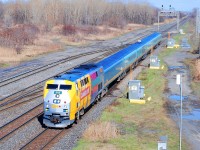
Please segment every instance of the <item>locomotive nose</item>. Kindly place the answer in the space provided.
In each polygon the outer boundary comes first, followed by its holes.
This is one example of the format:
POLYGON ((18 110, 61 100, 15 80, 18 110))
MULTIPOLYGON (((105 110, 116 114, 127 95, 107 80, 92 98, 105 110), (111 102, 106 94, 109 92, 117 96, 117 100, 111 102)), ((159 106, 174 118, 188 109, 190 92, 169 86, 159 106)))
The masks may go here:
POLYGON ((62 116, 65 116, 69 114, 70 108, 70 103, 71 99, 70 96, 70 92, 68 91, 51 91, 51 93, 50 91, 44 101, 44 108, 45 114, 49 115, 58 114, 62 116))

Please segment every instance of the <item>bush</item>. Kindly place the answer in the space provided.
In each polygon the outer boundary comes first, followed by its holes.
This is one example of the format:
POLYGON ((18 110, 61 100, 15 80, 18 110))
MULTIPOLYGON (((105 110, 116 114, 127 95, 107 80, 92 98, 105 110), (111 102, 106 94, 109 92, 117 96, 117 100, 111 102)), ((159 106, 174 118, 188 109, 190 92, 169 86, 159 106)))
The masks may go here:
POLYGON ((195 77, 194 75, 195 80, 200 80, 200 59, 197 59, 195 63, 195 77))
POLYGON ((26 45, 34 44, 34 41, 37 37, 38 32, 39 34, 39 30, 36 26, 32 25, 16 25, 15 27, 3 29, 4 30, 0 31, 0 45, 4 47, 7 47, 16 49, 17 54, 20 54, 23 46, 26 45))
POLYGON ((72 35, 76 33, 76 27, 71 25, 64 25, 62 31, 63 35, 67 36, 68 35, 72 35))

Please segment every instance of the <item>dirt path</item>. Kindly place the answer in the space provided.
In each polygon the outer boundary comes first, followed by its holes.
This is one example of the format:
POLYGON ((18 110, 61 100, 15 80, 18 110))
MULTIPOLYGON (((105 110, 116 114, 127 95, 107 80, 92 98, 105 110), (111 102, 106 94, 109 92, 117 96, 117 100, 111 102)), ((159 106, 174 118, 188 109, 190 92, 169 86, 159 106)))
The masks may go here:
POLYGON ((163 59, 168 66, 169 67, 167 76, 168 84, 167 83, 168 90, 166 90, 166 96, 170 103, 173 109, 172 110, 170 114, 174 121, 177 122, 177 126, 179 127, 180 104, 180 90, 178 85, 176 85, 176 76, 179 72, 183 74, 183 82, 182 80, 183 86, 183 117, 183 132, 185 140, 187 140, 191 145, 193 150, 199 150, 200 140, 200 98, 194 95, 190 85, 191 77, 189 68, 185 65, 183 61, 189 58, 189 59, 196 58, 197 56, 190 53, 188 49, 181 49, 166 58, 163 59))

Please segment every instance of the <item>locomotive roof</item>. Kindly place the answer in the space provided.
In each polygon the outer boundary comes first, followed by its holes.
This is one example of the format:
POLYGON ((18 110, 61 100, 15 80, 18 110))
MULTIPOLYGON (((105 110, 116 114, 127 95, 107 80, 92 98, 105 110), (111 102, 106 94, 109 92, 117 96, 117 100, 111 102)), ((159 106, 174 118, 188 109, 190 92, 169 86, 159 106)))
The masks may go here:
POLYGON ((77 67, 61 75, 55 77, 55 79, 59 79, 72 81, 73 82, 87 74, 91 72, 92 71, 97 70, 95 69, 99 68, 99 65, 93 63, 91 64, 84 64, 77 67))
POLYGON ((156 32, 154 32, 154 33, 142 39, 141 42, 137 42, 131 45, 126 48, 125 48, 118 52, 102 60, 97 63, 98 65, 102 65, 104 69, 105 70, 111 66, 112 66, 113 63, 118 61, 123 58, 130 53, 134 51, 135 51, 143 46, 153 39, 160 35, 160 33, 156 32))

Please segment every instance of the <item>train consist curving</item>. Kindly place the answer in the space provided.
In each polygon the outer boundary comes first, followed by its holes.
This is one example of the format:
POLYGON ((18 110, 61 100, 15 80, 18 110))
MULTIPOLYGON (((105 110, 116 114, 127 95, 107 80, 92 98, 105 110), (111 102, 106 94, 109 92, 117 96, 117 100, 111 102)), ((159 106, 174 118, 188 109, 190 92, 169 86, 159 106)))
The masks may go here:
POLYGON ((78 67, 52 79, 47 81, 44 88, 44 107, 43 124, 47 126, 47 127, 64 128, 72 124, 83 115, 86 109, 104 96, 108 90, 111 83, 116 80, 121 80, 125 76, 127 71, 132 67, 137 66, 138 62, 145 58, 150 52, 152 47, 156 47, 160 44, 161 40, 161 34, 156 32, 144 38, 139 42, 135 43, 108 57, 96 63, 92 64, 85 64, 78 67))

